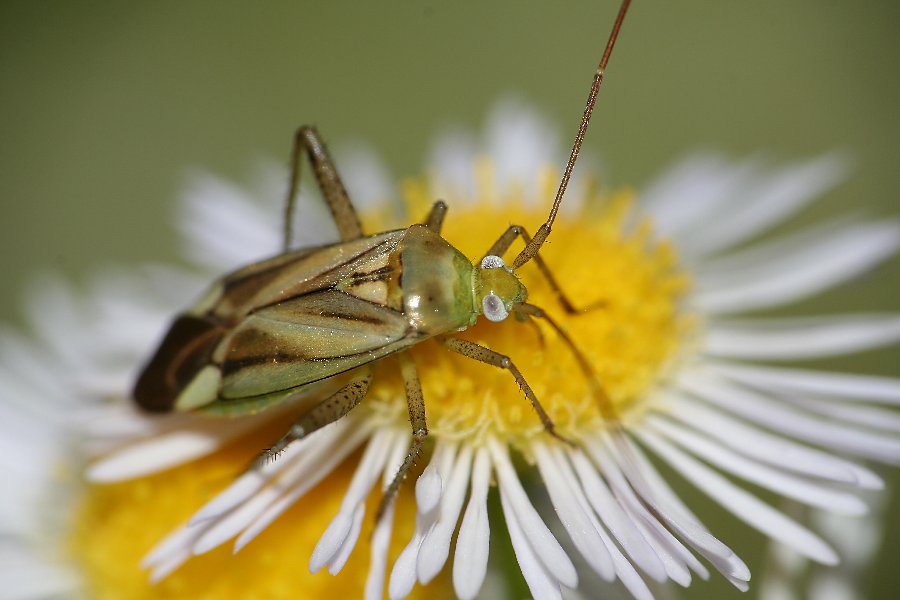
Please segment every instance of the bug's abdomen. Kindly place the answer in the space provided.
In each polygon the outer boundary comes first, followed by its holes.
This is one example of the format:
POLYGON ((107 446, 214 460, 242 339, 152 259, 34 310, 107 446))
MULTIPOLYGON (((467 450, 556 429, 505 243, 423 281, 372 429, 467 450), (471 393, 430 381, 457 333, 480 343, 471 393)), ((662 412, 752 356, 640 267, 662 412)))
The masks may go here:
POLYGON ((212 354, 227 331, 221 324, 206 316, 181 315, 174 321, 157 351, 143 369, 133 390, 133 397, 139 406, 145 410, 153 412, 165 412, 174 410, 179 398, 204 367, 210 364, 212 354))

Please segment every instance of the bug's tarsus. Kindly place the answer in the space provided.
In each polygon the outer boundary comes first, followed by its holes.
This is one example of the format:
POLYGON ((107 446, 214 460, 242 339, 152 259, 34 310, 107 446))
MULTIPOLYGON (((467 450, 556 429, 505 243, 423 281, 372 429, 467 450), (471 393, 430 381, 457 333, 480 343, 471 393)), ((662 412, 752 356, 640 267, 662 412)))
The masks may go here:
POLYGON ((299 190, 303 154, 308 156, 324 199, 332 215, 342 241, 349 241, 363 237, 362 226, 339 175, 333 161, 316 129, 309 126, 301 126, 296 130, 291 154, 290 177, 284 212, 283 237, 283 250, 287 251, 292 243, 294 211, 299 190))
POLYGON ((514 270, 533 259, 549 235, 559 209, 582 145, 585 134, 595 105, 598 92, 603 80, 606 68, 626 13, 630 4, 630 0, 624 0, 621 6, 601 60, 594 75, 588 98, 575 140, 550 212, 546 222, 540 226, 532 239, 514 260, 512 266, 514 270))
POLYGON ((447 204, 442 200, 437 200, 432 206, 423 224, 436 233, 440 233, 448 208, 447 204))
POLYGON ((421 453, 424 442, 428 434, 424 399, 416 367, 411 356, 404 352, 397 356, 400 366, 407 399, 408 414, 413 436, 407 454, 391 482, 385 489, 376 514, 376 521, 380 521, 398 493, 400 486, 407 477, 410 470, 421 453))

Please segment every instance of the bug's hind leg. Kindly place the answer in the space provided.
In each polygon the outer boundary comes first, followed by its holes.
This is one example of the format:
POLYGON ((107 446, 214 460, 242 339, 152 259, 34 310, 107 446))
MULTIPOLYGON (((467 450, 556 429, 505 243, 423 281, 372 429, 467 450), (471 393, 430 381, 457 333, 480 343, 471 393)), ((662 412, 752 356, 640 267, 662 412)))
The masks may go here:
POLYGON ((254 462, 254 467, 259 467, 276 458, 290 444, 303 438, 329 424, 334 422, 348 414, 367 394, 372 378, 372 371, 370 367, 364 367, 342 388, 322 401, 309 411, 301 416, 279 440, 271 447, 265 450, 254 462))
POLYGON ((407 406, 413 438, 407 454, 393 479, 384 492, 377 513, 376 520, 379 521, 396 496, 400 486, 407 476, 410 469, 420 454, 427 434, 426 418, 424 401, 416 367, 411 357, 406 352, 398 355, 407 398, 407 406))
POLYGON ((490 365, 504 369, 510 372, 538 415, 546 431, 551 435, 571 446, 576 446, 572 441, 558 433, 553 422, 518 369, 509 357, 467 340, 447 336, 440 338, 441 343, 450 350, 467 357, 490 365))
POLYGON ((423 224, 436 233, 440 233, 444 219, 446 215, 448 208, 445 202, 440 199, 433 204, 425 221, 423 224))
POLYGON ((332 159, 316 129, 308 126, 302 126, 296 130, 292 151, 290 179, 284 213, 283 250, 287 251, 292 241, 292 225, 297 196, 299 189, 302 158, 304 154, 308 157, 324 199, 336 224, 341 241, 347 241, 357 239, 363 236, 361 224, 332 159))

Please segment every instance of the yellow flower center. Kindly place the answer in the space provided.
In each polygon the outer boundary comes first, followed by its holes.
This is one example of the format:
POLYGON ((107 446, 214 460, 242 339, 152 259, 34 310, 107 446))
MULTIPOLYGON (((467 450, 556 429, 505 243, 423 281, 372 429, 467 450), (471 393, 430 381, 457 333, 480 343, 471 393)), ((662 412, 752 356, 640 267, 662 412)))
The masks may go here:
MULTIPOLYGON (((353 457, 235 556, 229 544, 193 559, 154 587, 139 566, 140 559, 157 543, 230 482, 247 462, 283 432, 273 429, 246 438, 211 457, 153 476, 121 484, 89 487, 73 519, 70 550, 85 572, 91 596, 99 599, 361 597, 368 568, 372 516, 368 516, 357 547, 341 575, 309 574, 307 567, 313 546, 337 511, 356 461, 353 457)), ((679 307, 688 279, 679 271, 671 247, 654 239, 648 222, 632 222, 630 194, 623 192, 608 198, 591 198, 580 215, 561 214, 540 253, 569 298, 584 311, 568 316, 534 263, 525 265, 516 273, 528 289, 528 302, 546 310, 570 335, 590 362, 617 417, 631 419, 680 354, 696 325, 679 307)), ((509 372, 454 354, 431 340, 410 350, 419 369, 431 438, 463 440, 476 443, 488 432, 527 454, 529 441, 544 434, 541 423, 509 372)), ((499 324, 481 318, 477 325, 458 335, 511 357, 562 434, 573 439, 604 425, 598 396, 592 393, 568 346, 545 323, 521 323, 512 316, 499 324)), ((476 263, 509 224, 520 224, 533 233, 546 217, 547 207, 522 208, 513 189, 501 198, 494 192, 489 168, 484 168, 478 188, 484 196, 464 207, 451 203, 442 235, 476 263)), ((406 420, 405 396, 395 360, 387 359, 379 366, 370 394, 359 409, 396 424, 406 420)), ((410 537, 415 518, 410 484, 400 494, 389 566, 410 537)), ((424 181, 414 180, 404 186, 411 214, 421 219, 434 199, 424 181)), ((447 595, 449 587, 447 570, 426 590, 417 585, 413 595, 447 595)), ((552 198, 557 177, 547 171, 543 197, 552 198)), ((369 221, 370 229, 396 227, 397 223, 369 221)), ((508 254, 508 263, 523 245, 517 240, 508 254)))

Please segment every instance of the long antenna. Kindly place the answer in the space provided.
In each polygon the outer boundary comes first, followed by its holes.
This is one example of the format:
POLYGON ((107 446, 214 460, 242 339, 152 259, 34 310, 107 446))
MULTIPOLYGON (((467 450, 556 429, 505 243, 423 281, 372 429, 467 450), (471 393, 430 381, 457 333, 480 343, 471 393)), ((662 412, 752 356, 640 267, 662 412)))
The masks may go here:
POLYGON ((631 0, 623 0, 619 12, 598 67, 595 73, 579 128, 547 221, 539 228, 531 240, 515 259, 512 265, 514 271, 534 257, 549 235, 561 203, 582 145, 585 134, 592 114, 607 65, 631 0))

